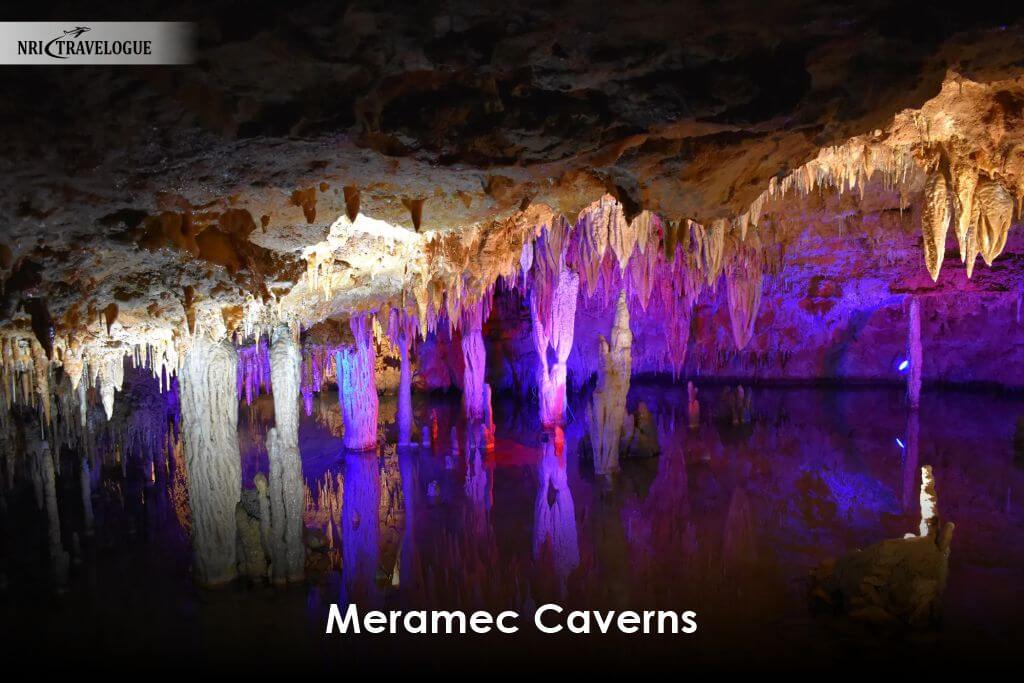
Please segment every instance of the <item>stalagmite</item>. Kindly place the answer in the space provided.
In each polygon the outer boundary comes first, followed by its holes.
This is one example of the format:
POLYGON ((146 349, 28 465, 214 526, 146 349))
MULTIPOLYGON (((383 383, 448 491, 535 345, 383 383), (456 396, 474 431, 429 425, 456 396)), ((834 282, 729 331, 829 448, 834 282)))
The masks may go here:
POLYGON ((350 318, 350 324, 355 340, 354 345, 345 347, 336 354, 337 373, 339 385, 339 400, 342 406, 344 425, 343 443, 347 450, 368 450, 375 447, 377 440, 377 420, 379 403, 376 388, 374 371, 375 365, 375 351, 370 318, 364 314, 350 318))
POLYGON ((626 410, 626 397, 629 389, 631 370, 631 354, 632 336, 625 292, 620 292, 610 343, 600 337, 601 363, 597 387, 594 391, 589 419, 589 432, 595 470, 599 474, 609 474, 619 470, 619 442, 626 410))
POLYGON ((565 417, 566 389, 566 364, 573 345, 577 298, 579 290, 579 276, 563 267, 559 274, 557 284, 550 294, 549 306, 544 306, 544 294, 535 284, 530 300, 533 342, 538 355, 538 390, 540 401, 541 422, 546 427, 562 424, 565 417), (554 350, 554 362, 549 362, 549 349, 554 350))
POLYGON ((953 212, 953 197, 949 190, 945 175, 939 171, 933 171, 925 183, 922 216, 922 240, 926 265, 933 281, 937 280, 942 266, 948 229, 953 212))
POLYGON ((907 393, 909 406, 914 410, 920 406, 920 394, 922 382, 922 372, 923 354, 921 340, 920 302, 916 298, 910 300, 909 313, 908 354, 909 363, 907 393))
POLYGON ((303 580, 305 564, 305 550, 302 539, 303 526, 304 484, 298 447, 299 395, 301 364, 301 354, 289 328, 283 325, 275 329, 270 354, 271 376, 276 426, 267 435, 267 448, 270 471, 269 486, 270 510, 269 530, 270 540, 268 551, 271 559, 271 579, 276 583, 303 580))
POLYGON ((480 421, 484 415, 484 378, 486 363, 486 352, 482 335, 482 323, 486 313, 484 300, 462 309, 462 336, 461 345, 464 363, 463 402, 466 419, 472 422, 480 421))
POLYGON ((237 433, 238 403, 236 388, 237 354, 229 342, 214 342, 198 335, 185 355, 180 377, 182 427, 188 483, 189 502, 192 513, 193 547, 197 580, 202 585, 212 586, 227 583, 236 577, 236 523, 235 508, 241 493, 241 465, 237 433))
POLYGON ((978 182, 974 199, 974 210, 977 215, 976 227, 978 248, 985 263, 990 266, 995 258, 1001 254, 1005 245, 1013 216, 1014 198, 999 181, 983 180, 978 182))
POLYGON ((935 489, 935 482, 931 465, 926 465, 921 468, 920 503, 921 519, 919 529, 919 535, 923 537, 937 534, 939 527, 937 495, 935 489))
POLYGON ((38 469, 48 523, 47 527, 48 531, 49 553, 53 578, 58 590, 65 590, 68 581, 69 555, 63 548, 58 505, 56 497, 56 481, 53 458, 48 444, 44 441, 35 440, 31 446, 31 450, 35 460, 34 467, 38 469))

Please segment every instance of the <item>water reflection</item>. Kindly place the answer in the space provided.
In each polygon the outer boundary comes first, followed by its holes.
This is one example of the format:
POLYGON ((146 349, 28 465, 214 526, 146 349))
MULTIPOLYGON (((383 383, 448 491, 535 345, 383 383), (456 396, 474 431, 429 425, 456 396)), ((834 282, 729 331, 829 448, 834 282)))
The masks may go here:
MULTIPOLYGON (((983 630, 1014 619, 1024 579, 1024 515, 1013 494, 1024 482, 1024 471, 1012 462, 1013 417, 1024 411, 1020 398, 946 393, 925 395, 919 412, 904 411, 901 391, 756 390, 748 421, 733 424, 731 404, 719 404, 720 388, 702 388, 700 419, 694 420, 685 387, 638 386, 630 390, 628 409, 648 406, 655 427, 659 457, 622 459, 618 478, 595 477, 592 464, 579 458, 584 420, 570 419, 563 430, 542 431, 534 406, 494 396, 486 423, 466 426, 459 398, 414 398, 412 423, 428 431, 427 445, 383 446, 374 453, 346 453, 341 446, 339 405, 333 395, 316 395, 312 412, 301 424, 299 437, 306 488, 304 516, 310 560, 307 584, 296 591, 310 624, 319 625, 329 603, 353 601, 365 607, 526 609, 549 599, 584 608, 697 608, 703 628, 727 644, 727 634, 746 628, 769 634, 777 626, 818 634, 807 608, 804 579, 817 563, 917 527, 920 518, 919 473, 922 465, 932 465, 943 518, 957 523, 946 600, 946 618, 983 630)), ((40 501, 54 494, 59 506, 44 505, 43 523, 8 536, 4 546, 13 558, 33 529, 38 529, 45 564, 76 547, 72 537, 96 530, 86 545, 117 549, 116 561, 99 553, 86 571, 72 565, 68 585, 72 608, 79 595, 121 606, 119 582, 97 580, 95 576, 146 576, 133 593, 135 602, 169 633, 188 633, 197 604, 188 581, 189 553, 185 545, 190 515, 179 445, 172 440, 155 458, 156 485, 147 487, 145 472, 95 462, 88 471, 69 458, 55 468, 52 487, 45 459, 36 458, 40 501)), ((256 397, 241 421, 243 488, 267 465, 263 437, 274 418, 266 397, 256 397)), ((394 444, 401 429, 397 404, 381 403, 383 444, 394 444)), ((246 609, 277 611, 284 608, 257 592, 245 592, 246 609)), ((45 619, 27 606, 11 613, 21 619, 45 619)), ((13 585, 31 572, 6 569, 13 585)), ((121 638, 134 638, 127 627, 117 627, 121 638)))
POLYGON ((534 513, 533 554, 534 560, 541 563, 544 555, 549 554, 552 567, 557 582, 559 595, 564 597, 566 590, 566 580, 580 562, 575 507, 567 477, 565 453, 565 436, 562 429, 557 427, 551 432, 543 435, 541 443, 541 455, 538 470, 538 487, 534 513))

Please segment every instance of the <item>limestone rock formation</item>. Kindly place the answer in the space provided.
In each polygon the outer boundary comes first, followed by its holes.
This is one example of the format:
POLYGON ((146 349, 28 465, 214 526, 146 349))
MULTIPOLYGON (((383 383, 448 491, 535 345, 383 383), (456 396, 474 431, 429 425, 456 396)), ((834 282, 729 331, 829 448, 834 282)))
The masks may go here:
POLYGON ((372 327, 368 316, 357 316, 349 320, 355 342, 339 351, 336 356, 337 374, 339 381, 339 400, 342 405, 344 424, 344 444, 347 449, 359 451, 374 448, 377 442, 378 399, 374 373, 374 351, 372 327))
POLYGON ((933 281, 938 279, 944 256, 947 233, 953 213, 953 197, 944 174, 935 170, 929 176, 925 184, 922 217, 922 238, 926 266, 933 281))
POLYGON ((630 383, 632 334, 630 330, 629 311, 624 293, 620 293, 610 343, 601 338, 601 367, 597 386, 594 391, 589 416, 589 435, 595 472, 602 475, 611 474, 619 470, 620 438, 626 413, 626 399, 630 383))
POLYGON ((573 346, 575 316, 580 277, 562 265, 557 272, 557 281, 553 287, 541 288, 535 284, 530 300, 533 338, 538 357, 538 367, 537 371, 541 421, 546 426, 561 424, 565 416, 566 386, 566 362, 573 346), (554 352, 553 360, 549 361, 549 348, 554 352))
POLYGON ((267 525, 271 566, 271 578, 276 583, 302 580, 305 564, 305 548, 302 541, 304 494, 304 484, 298 444, 299 394, 301 355, 289 329, 282 325, 275 330, 270 353, 270 358, 276 426, 269 431, 267 437, 267 450, 270 469, 269 478, 270 518, 267 525))
POLYGON ((188 480, 189 501, 192 513, 193 548, 197 581, 202 585, 215 586, 229 582, 237 576, 236 559, 236 507, 241 491, 241 469, 237 430, 238 406, 236 390, 237 356, 234 347, 226 342, 215 342, 201 336, 194 339, 190 350, 186 353, 181 373, 181 397, 182 431, 188 480))
POLYGON ((917 627, 934 621, 941 615, 942 599, 946 584, 954 525, 950 523, 940 526, 937 517, 935 492, 930 466, 922 468, 921 500, 922 504, 921 535, 908 534, 905 538, 885 540, 847 555, 831 565, 825 565, 818 570, 817 595, 827 600, 853 618, 875 623, 902 623, 917 627))

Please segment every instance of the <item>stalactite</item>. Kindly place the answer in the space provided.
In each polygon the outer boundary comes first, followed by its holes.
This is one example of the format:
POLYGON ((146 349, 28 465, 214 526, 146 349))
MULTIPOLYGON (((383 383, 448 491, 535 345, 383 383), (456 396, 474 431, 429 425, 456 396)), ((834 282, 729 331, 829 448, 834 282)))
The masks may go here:
POLYGON ((953 198, 948 186, 945 175, 937 169, 930 174, 925 184, 922 217, 922 241, 926 265, 933 281, 937 281, 943 262, 947 234, 953 211, 953 198))
POLYGON ((49 427, 52 423, 52 400, 50 384, 50 362, 44 349, 37 341, 31 344, 35 390, 37 395, 39 409, 45 426, 49 427))
POLYGON ((978 180, 977 170, 970 164, 962 163, 953 165, 951 169, 953 198, 956 216, 955 227, 961 262, 966 262, 969 255, 973 250, 970 243, 977 240, 976 227, 976 221, 974 213, 974 196, 978 180))
POLYGON ((732 331, 737 350, 744 349, 752 337, 760 304, 763 284, 763 276, 760 258, 755 253, 733 259, 726 271, 727 297, 732 331))
POLYGON ((185 357, 181 372, 181 413, 189 498, 192 514, 193 547, 197 580, 202 585, 217 585, 229 582, 236 577, 236 524, 235 507, 241 495, 241 465, 237 433, 238 409, 236 390, 237 354, 228 342, 214 342, 197 335, 185 357))
POLYGON ((484 414, 483 395, 484 376, 486 367, 486 353, 482 335, 482 328, 485 306, 482 300, 462 309, 462 336, 461 345, 464 363, 463 404, 466 418, 473 423, 482 419, 484 414))
POLYGON ((632 336, 628 308, 624 291, 619 296, 610 344, 602 335, 600 340, 601 364, 597 387, 594 391, 589 419, 589 432, 595 469, 598 474, 609 474, 619 470, 619 442, 626 410, 626 398, 630 384, 632 336))
POLYGON ((378 399, 374 374, 375 352, 370 319, 365 314, 351 317, 350 324, 355 340, 354 345, 345 347, 336 353, 337 373, 339 384, 339 399, 341 403, 345 429, 343 439, 345 447, 350 450, 367 450, 375 447, 377 440, 378 399))
POLYGON ((554 290, 549 294, 535 285, 531 293, 530 304, 533 340, 538 356, 538 388, 540 403, 541 423, 547 427, 564 422, 566 397, 566 362, 572 349, 577 299, 579 288, 579 276, 563 266, 554 290), (554 363, 549 362, 549 349, 554 351, 554 363), (546 293, 550 298, 546 306, 544 302, 546 293))
POLYGON ((909 307, 908 354, 909 363, 907 393, 909 406, 913 409, 917 409, 920 404, 920 395, 922 380, 922 371, 923 355, 921 338, 920 301, 912 297, 909 307))
POLYGON ((1012 221, 1014 205, 1014 198, 1000 182, 992 180, 980 180, 977 185, 974 200, 974 209, 977 215, 976 226, 978 248, 985 263, 990 266, 996 257, 1002 253, 1012 221))
POLYGON ((271 579, 276 583, 301 581, 304 577, 305 553, 302 537, 303 486, 302 467, 298 449, 299 395, 301 355, 288 327, 283 325, 274 330, 270 358, 274 405, 275 427, 269 431, 266 441, 270 471, 268 492, 270 501, 269 535, 270 541, 268 550, 271 558, 271 579))

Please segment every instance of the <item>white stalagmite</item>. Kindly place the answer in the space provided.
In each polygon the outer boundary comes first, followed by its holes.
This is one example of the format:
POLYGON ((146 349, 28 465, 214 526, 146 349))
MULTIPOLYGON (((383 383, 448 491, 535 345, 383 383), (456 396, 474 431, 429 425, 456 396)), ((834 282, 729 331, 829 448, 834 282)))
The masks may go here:
POLYGON ((913 409, 917 409, 920 404, 920 396, 922 381, 922 372, 923 354, 921 340, 920 302, 915 298, 910 300, 909 313, 908 350, 908 359, 909 363, 907 393, 909 406, 913 409))
POLYGON ((563 423, 565 414, 567 369, 566 364, 573 345, 576 308, 579 289, 579 275, 563 267, 551 297, 548 320, 544 320, 542 302, 537 299, 543 295, 535 285, 530 300, 533 340, 538 356, 538 389, 540 401, 541 422, 546 427, 563 423), (549 348, 555 351, 554 364, 548 361, 549 348))
POLYGON ((79 381, 76 388, 78 399, 80 425, 83 430, 87 427, 88 421, 88 389, 86 381, 79 381))
POLYGON ((462 336, 461 345, 464 363, 463 402, 466 418, 474 423, 480 421, 484 415, 484 379, 486 363, 486 352, 482 335, 482 326, 485 310, 484 301, 479 301, 463 309, 462 316, 462 336))
POLYGON ((304 577, 305 549, 302 538, 303 531, 304 485, 298 443, 299 399, 301 364, 301 352, 288 327, 282 324, 274 330, 270 356, 272 392, 275 411, 275 427, 268 432, 267 447, 270 472, 269 484, 270 518, 267 525, 271 563, 271 580, 276 583, 301 581, 304 577))
POLYGON ((597 387, 594 391, 589 419, 589 433, 593 454, 595 473, 600 474, 610 474, 619 470, 619 443, 626 410, 626 400, 630 383, 632 334, 630 330, 630 321, 625 292, 621 291, 619 295, 610 343, 601 336, 600 341, 601 363, 597 387))
POLYGON ((929 176, 924 187, 924 201, 922 213, 922 240, 926 266, 932 279, 936 281, 940 273, 944 257, 946 237, 953 212, 953 197, 949 190, 945 175, 939 171, 934 171, 929 176))
POLYGON ((934 477, 931 465, 921 466, 920 504, 921 516, 919 531, 921 537, 937 534, 938 529, 938 511, 934 477))
POLYGON ((182 426, 188 484, 189 499, 192 515, 193 547, 197 579, 200 584, 210 586, 227 583, 236 577, 236 522, 235 507, 241 495, 241 467, 237 431, 238 403, 236 385, 237 353, 229 342, 215 342, 197 335, 184 359, 180 377, 182 426))

